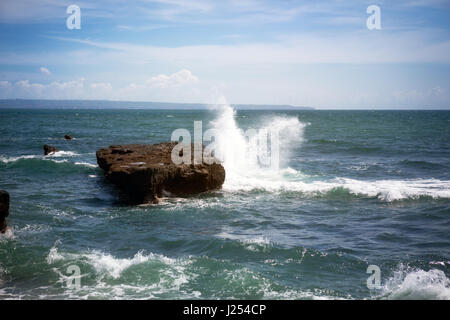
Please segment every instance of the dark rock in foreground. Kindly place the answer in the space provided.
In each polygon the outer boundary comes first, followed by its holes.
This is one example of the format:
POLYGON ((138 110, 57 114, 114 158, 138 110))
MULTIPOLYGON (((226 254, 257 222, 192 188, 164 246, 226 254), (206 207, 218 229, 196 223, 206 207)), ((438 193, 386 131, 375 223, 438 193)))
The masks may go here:
POLYGON ((8 217, 9 213, 9 199, 10 201, 9 193, 3 190, 0 190, 0 233, 4 233, 6 230, 7 226, 6 221, 6 217, 8 217))
POLYGON ((47 155, 51 154, 52 153, 58 152, 59 150, 55 147, 48 145, 44 145, 44 154, 47 155))
MULTIPOLYGON (((133 202, 142 203, 158 203, 158 197, 165 195, 179 196, 196 194, 210 190, 219 189, 225 180, 225 171, 222 165, 217 163, 211 164, 183 164, 177 165, 172 162, 171 157, 172 148, 179 143, 171 142, 152 145, 120 145, 98 150, 96 154, 98 165, 103 169, 108 180, 118 186, 129 195, 133 202)), ((192 147, 192 155, 194 154, 192 147)))

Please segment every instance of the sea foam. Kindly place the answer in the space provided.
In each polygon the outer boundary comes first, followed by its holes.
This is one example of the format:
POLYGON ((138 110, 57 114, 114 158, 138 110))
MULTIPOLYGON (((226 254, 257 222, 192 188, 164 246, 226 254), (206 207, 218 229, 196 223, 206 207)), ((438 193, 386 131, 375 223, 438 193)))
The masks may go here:
POLYGON ((401 265, 387 281, 381 290, 383 298, 392 299, 396 299, 429 300, 450 300, 450 280, 443 271, 436 269, 432 269, 428 271, 417 269, 408 268, 401 265))
POLYGON ((9 157, 5 156, 0 156, 0 161, 6 164, 16 162, 21 160, 36 159, 45 160, 49 160, 57 163, 62 161, 64 160, 58 160, 53 158, 61 158, 79 156, 80 154, 70 151, 57 151, 59 152, 52 153, 48 155, 25 155, 9 157))

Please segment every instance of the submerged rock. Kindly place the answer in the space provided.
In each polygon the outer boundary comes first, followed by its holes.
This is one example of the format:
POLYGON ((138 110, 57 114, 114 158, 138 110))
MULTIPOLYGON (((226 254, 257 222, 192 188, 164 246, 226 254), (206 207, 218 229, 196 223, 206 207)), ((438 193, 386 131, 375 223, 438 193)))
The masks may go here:
POLYGON ((48 145, 44 145, 44 154, 46 155, 50 155, 48 154, 54 153, 59 151, 56 147, 48 145))
POLYGON ((68 134, 67 133, 64 137, 64 139, 68 140, 72 140, 74 138, 68 134))
POLYGON ((6 221, 6 217, 8 217, 9 213, 9 202, 10 198, 9 193, 3 190, 0 190, 0 233, 5 233, 7 226, 6 221))
POLYGON ((118 186, 129 195, 133 202, 142 203, 158 203, 158 198, 164 195, 175 196, 190 195, 221 188, 225 178, 225 171, 223 166, 218 163, 208 164, 204 163, 198 164, 183 164, 177 165, 172 162, 171 157, 172 149, 179 143, 173 142, 150 145, 120 145, 98 150, 96 154, 98 166, 103 169, 108 180, 118 186))

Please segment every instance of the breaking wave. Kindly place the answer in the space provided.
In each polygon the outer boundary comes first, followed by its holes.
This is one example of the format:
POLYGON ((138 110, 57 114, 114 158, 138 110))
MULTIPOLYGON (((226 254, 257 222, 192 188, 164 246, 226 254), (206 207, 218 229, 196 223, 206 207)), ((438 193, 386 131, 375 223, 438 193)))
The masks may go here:
MULTIPOLYGON (((299 290, 280 284, 258 272, 235 264, 225 260, 217 260, 205 256, 199 257, 170 258, 160 254, 146 253, 139 251, 131 258, 117 258, 110 254, 95 250, 82 253, 67 253, 59 252, 58 247, 60 243, 56 242, 47 255, 46 262, 58 276, 60 285, 64 287, 69 279, 69 275, 66 271, 69 266, 75 265, 80 268, 81 286, 77 289, 66 289, 63 294, 59 293, 58 297, 81 299, 99 298, 104 299, 122 299, 131 297, 135 299, 173 299, 173 297, 191 299, 202 298, 205 293, 191 289, 200 282, 207 282, 214 287, 219 284, 223 288, 216 293, 211 293, 214 299, 224 295, 239 299, 250 295, 260 299, 337 299, 342 298, 330 291, 312 290, 299 290), (213 277, 208 276, 208 270, 212 267, 216 268, 219 276, 213 277)), ((256 244, 264 243, 268 240, 249 241, 256 244)))
POLYGON ((387 281, 381 290, 381 296, 386 299, 407 300, 450 300, 450 280, 442 270, 434 269, 427 271, 420 269, 411 268, 401 265, 387 281))
MULTIPOLYGON (((50 250, 46 258, 47 264, 53 267, 53 271, 58 274, 61 285, 65 286, 69 275, 66 269, 74 264, 80 268, 81 286, 78 290, 68 289, 64 294, 74 298, 95 298, 118 299, 131 296, 135 299, 162 298, 169 294, 183 293, 180 286, 188 282, 189 275, 184 268, 190 263, 189 259, 179 259, 169 258, 163 255, 139 251, 131 258, 119 258, 107 253, 95 250, 79 253, 70 253, 60 252, 58 248, 58 240, 50 250)), ((183 294, 187 298, 194 298, 198 292, 187 292, 183 294)))
POLYGON ((278 161, 275 166, 261 165, 260 161, 255 161, 254 153, 260 154, 268 151, 257 149, 258 141, 248 137, 244 131, 237 124, 235 111, 222 97, 217 108, 219 116, 210 124, 218 133, 216 140, 216 150, 226 170, 226 179, 223 186, 224 191, 234 192, 258 190, 268 192, 295 192, 310 196, 347 195, 376 198, 388 202, 406 199, 415 199, 426 197, 437 199, 442 198, 450 198, 450 181, 443 181, 436 179, 398 180, 384 180, 364 181, 339 177, 327 180, 316 180, 292 168, 288 167, 290 155, 295 148, 300 148, 303 140, 303 130, 309 124, 300 122, 297 117, 273 117, 269 121, 263 122, 260 129, 277 132, 279 152, 278 161))
POLYGON ((80 154, 70 151, 60 151, 47 155, 23 155, 14 157, 0 156, 0 161, 4 163, 5 164, 13 163, 18 161, 34 159, 45 160, 57 162, 63 160, 54 159, 57 158, 63 158, 70 157, 79 156, 80 154))
POLYGON ((60 151, 53 154, 45 156, 43 155, 25 155, 13 157, 0 156, 0 164, 12 168, 21 168, 33 170, 40 169, 46 169, 59 168, 67 171, 73 170, 73 165, 79 168, 82 167, 90 169, 97 168, 97 164, 79 160, 81 155, 77 153, 70 151, 60 151))
MULTIPOLYGON (((286 179, 286 171, 281 171, 280 175, 274 176, 242 177, 241 179, 230 182, 224 184, 224 189, 231 192, 260 190, 268 192, 280 193, 285 192, 296 192, 304 195, 315 196, 350 195, 364 197, 377 198, 382 201, 390 202, 399 200, 410 199, 419 199, 424 197, 436 199, 446 199, 450 198, 450 181, 443 181, 436 179, 394 180, 384 180, 364 181, 346 178, 336 178, 331 180, 321 181, 294 181, 286 179)), ((300 173, 296 174, 301 177, 300 173)))

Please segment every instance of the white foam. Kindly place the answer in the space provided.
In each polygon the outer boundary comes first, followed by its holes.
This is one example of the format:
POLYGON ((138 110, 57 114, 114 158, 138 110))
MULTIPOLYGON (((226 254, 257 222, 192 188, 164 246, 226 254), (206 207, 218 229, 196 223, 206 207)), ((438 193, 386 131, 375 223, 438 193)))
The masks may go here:
POLYGON ((57 160, 55 159, 43 159, 46 161, 50 161, 56 163, 67 163, 70 162, 66 159, 57 160))
POLYGON ((25 155, 13 157, 0 156, 0 161, 6 164, 20 160, 33 159, 41 159, 50 160, 59 163, 60 163, 64 160, 58 160, 50 159, 48 158, 53 158, 70 157, 77 156, 80 154, 70 151, 58 151, 45 156, 46 155, 25 155))
POLYGON ((156 260, 168 265, 175 266, 178 262, 178 260, 166 257, 165 256, 151 253, 145 255, 142 251, 138 251, 132 258, 116 258, 110 254, 95 250, 85 253, 76 254, 64 253, 60 253, 58 250, 59 241, 49 250, 47 258, 47 263, 52 264, 57 261, 62 260, 80 260, 85 261, 93 267, 98 274, 106 275, 115 279, 120 277, 122 272, 132 266, 151 261, 156 260))
POLYGON ((58 252, 57 245, 61 243, 59 242, 61 241, 57 240, 52 248, 50 248, 49 252, 46 258, 46 260, 49 265, 52 264, 57 261, 63 260, 65 258, 60 254, 58 252))
POLYGON ((406 268, 401 266, 385 284, 382 289, 382 296, 388 299, 402 299, 425 300, 450 300, 450 280, 443 271, 436 269, 432 269, 428 271, 417 269, 406 268))
POLYGON ((377 197, 381 200, 388 201, 388 202, 397 200, 418 198, 422 196, 428 196, 436 199, 439 198, 450 198, 450 181, 443 181, 436 179, 395 180, 360 181, 352 179, 345 179, 337 179, 336 183, 347 189, 354 194, 358 194, 367 195, 371 197, 377 197))
POLYGON ((151 255, 143 255, 142 252, 137 252, 135 256, 129 259, 122 259, 116 258, 109 254, 105 254, 98 251, 92 251, 94 252, 85 255, 91 265, 95 268, 97 272, 102 273, 106 273, 114 278, 118 278, 123 271, 131 266, 145 262, 147 262, 151 257, 151 255))
POLYGON ((173 294, 179 297, 192 298, 199 297, 200 293, 181 290, 181 286, 190 281, 191 277, 195 277, 195 275, 190 275, 186 270, 186 266, 191 263, 191 259, 173 259, 162 255, 150 253, 146 254, 139 250, 133 257, 127 258, 117 258, 110 254, 96 250, 80 253, 70 253, 60 252, 57 246, 61 243, 57 241, 54 246, 50 249, 46 260, 49 265, 55 265, 53 271, 59 275, 59 283, 64 284, 68 278, 66 273, 66 269, 69 264, 79 266, 82 272, 86 272, 86 264, 90 265, 94 270, 94 275, 90 272, 81 275, 81 288, 77 289, 69 289, 63 294, 69 298, 86 299, 95 297, 106 299, 113 299, 126 298, 141 299, 155 298, 169 294, 173 294), (158 282, 148 283, 118 283, 110 280, 119 279, 126 270, 133 266, 139 265, 145 263, 151 263, 150 268, 155 268, 155 272, 158 272, 158 282), (88 284, 82 279, 85 277, 95 278, 94 283, 88 284))
POLYGON ((20 227, 16 226, 14 232, 18 234, 16 235, 28 234, 44 232, 48 231, 51 228, 47 225, 41 224, 27 224, 22 227, 20 227))
POLYGON ((3 241, 11 240, 15 239, 15 235, 14 231, 12 227, 8 226, 4 233, 0 233, 0 243, 5 242, 3 241))
POLYGON ((428 196, 436 199, 441 198, 445 199, 450 197, 450 181, 446 180, 430 179, 398 180, 384 180, 364 181, 346 178, 337 178, 329 180, 319 181, 313 181, 299 172, 294 173, 292 168, 287 171, 281 169, 278 173, 270 172, 262 172, 255 174, 250 172, 239 176, 232 175, 224 182, 223 189, 230 192, 260 190, 277 193, 280 192, 297 192, 308 195, 322 195, 339 188, 343 188, 352 194, 378 198, 380 200, 389 202, 406 199, 415 199, 424 196, 428 196))
POLYGON ((77 156, 80 154, 70 151, 59 151, 52 153, 44 157, 68 157, 77 156))
POLYGON ((222 239, 236 240, 240 242, 244 247, 246 249, 253 252, 266 251, 272 247, 272 243, 269 238, 259 235, 260 236, 238 235, 229 233, 225 231, 223 231, 216 236, 222 239))
POLYGON ((12 157, 8 157, 2 156, 0 157, 0 161, 6 164, 8 163, 15 162, 22 159, 30 159, 39 158, 42 156, 32 155, 22 155, 24 156, 12 157))
POLYGON ((99 167, 97 165, 86 162, 75 162, 75 165, 78 165, 87 167, 91 168, 95 168, 99 167))

